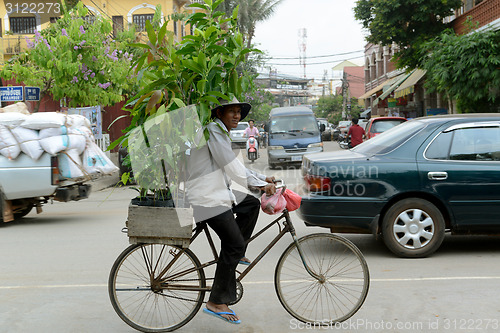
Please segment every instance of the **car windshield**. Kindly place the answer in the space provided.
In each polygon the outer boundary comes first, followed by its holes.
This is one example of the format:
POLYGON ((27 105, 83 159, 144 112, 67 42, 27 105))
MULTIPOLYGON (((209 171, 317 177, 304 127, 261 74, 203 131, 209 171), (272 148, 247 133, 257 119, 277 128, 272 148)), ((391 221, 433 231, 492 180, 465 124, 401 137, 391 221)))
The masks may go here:
POLYGON ((393 150, 399 146, 420 131, 425 127, 425 123, 417 120, 413 120, 394 127, 371 139, 366 141, 351 150, 367 155, 384 154, 393 150))
POLYGON ((340 121, 339 123, 339 127, 347 127, 349 126, 351 122, 349 121, 340 121))
POLYGON ((245 123, 239 123, 237 127, 233 130, 245 130, 248 126, 249 128, 249 125, 245 123))
POLYGON ((374 133, 381 133, 404 122, 404 120, 381 120, 379 121, 374 121, 370 131, 374 133))
POLYGON ((315 119, 312 115, 302 115, 298 116, 288 116, 276 117, 272 119, 270 129, 271 133, 282 133, 305 132, 309 132, 312 134, 318 133, 318 126, 315 119))

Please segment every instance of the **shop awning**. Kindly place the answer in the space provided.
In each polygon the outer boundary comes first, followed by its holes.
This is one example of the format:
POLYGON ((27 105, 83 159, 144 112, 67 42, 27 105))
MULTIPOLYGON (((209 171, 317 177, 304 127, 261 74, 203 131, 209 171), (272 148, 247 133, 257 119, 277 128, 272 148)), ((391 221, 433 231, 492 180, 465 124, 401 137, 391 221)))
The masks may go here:
POLYGON ((396 89, 394 94, 396 98, 399 98, 410 94, 414 92, 414 87, 419 81, 426 73, 426 70, 416 69, 400 86, 396 89))
POLYGON ((377 104, 379 101, 383 100, 388 97, 388 95, 401 85, 413 72, 410 72, 412 73, 398 75, 398 76, 392 79, 390 87, 388 89, 384 90, 384 92, 372 102, 372 106, 377 104))
POLYGON ((358 99, 363 99, 370 98, 372 95, 381 90, 385 87, 383 86, 390 86, 390 83, 391 79, 389 80, 387 80, 367 92, 359 97, 358 99))
POLYGON ((360 118, 367 118, 368 116, 371 112, 371 108, 367 108, 366 110, 360 113, 360 118))

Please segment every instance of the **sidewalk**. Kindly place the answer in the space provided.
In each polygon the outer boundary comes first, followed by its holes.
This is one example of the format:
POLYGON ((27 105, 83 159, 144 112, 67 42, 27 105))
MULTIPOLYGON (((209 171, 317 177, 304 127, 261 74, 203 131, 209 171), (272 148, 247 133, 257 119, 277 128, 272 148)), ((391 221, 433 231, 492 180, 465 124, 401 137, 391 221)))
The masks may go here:
MULTIPOLYGON (((120 178, 119 171, 117 171, 111 175, 103 176, 89 183, 92 187, 92 192, 95 192, 114 186, 119 182, 120 178)), ((110 156, 111 161, 118 167, 118 153, 111 153, 110 156)))

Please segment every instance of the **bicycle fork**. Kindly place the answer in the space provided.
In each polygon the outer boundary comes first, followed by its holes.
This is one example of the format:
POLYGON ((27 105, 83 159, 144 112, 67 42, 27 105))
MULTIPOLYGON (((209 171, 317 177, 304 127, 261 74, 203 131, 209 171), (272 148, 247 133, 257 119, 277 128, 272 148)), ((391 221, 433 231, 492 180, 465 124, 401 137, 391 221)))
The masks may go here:
POLYGON ((310 269, 305 259, 305 257, 300 246, 293 224, 289 222, 291 222, 288 212, 285 212, 286 222, 288 226, 289 230, 289 231, 296 246, 300 257, 305 269, 309 275, 317 280, 321 283, 327 282, 324 276, 320 275, 317 274, 310 269))

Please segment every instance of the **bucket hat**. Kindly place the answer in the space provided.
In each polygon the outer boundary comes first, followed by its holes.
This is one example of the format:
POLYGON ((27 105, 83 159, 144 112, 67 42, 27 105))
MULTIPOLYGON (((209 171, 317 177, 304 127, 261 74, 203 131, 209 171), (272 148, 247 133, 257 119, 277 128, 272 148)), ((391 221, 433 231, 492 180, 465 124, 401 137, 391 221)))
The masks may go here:
POLYGON ((237 105, 241 107, 241 117, 240 121, 244 119, 248 114, 252 106, 248 103, 243 102, 239 102, 237 98, 235 97, 230 101, 228 101, 224 99, 219 98, 219 103, 222 105, 218 105, 211 110, 212 119, 216 117, 216 111, 220 109, 221 110, 228 106, 237 105))

